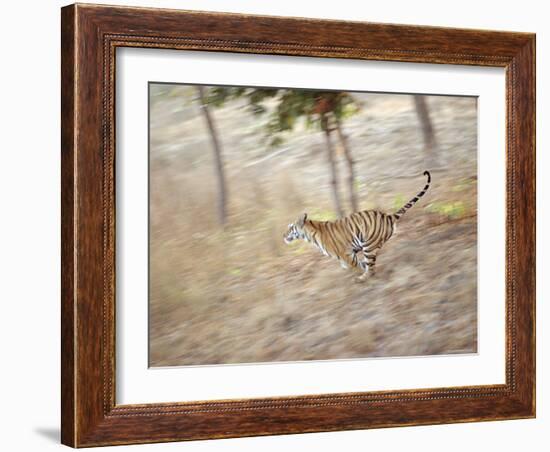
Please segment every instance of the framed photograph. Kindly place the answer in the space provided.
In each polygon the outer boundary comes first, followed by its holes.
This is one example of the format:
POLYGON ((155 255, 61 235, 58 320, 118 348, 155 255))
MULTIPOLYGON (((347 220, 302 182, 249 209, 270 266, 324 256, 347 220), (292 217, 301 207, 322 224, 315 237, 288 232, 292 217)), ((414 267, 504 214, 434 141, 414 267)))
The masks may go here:
POLYGON ((535 417, 535 38, 534 34, 77 4, 62 8, 62 443, 79 447, 524 418, 535 417))

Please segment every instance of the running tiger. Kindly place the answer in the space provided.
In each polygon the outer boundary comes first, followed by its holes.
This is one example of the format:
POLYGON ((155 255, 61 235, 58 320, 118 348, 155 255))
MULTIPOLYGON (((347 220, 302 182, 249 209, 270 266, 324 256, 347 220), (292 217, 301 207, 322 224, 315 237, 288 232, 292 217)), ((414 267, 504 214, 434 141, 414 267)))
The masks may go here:
POLYGON ((388 214, 374 210, 367 210, 353 213, 346 217, 333 221, 316 221, 307 219, 307 214, 303 214, 296 223, 290 224, 284 238, 285 244, 297 239, 303 239, 315 245, 325 256, 336 257, 343 268, 351 268, 363 273, 361 280, 369 274, 373 275, 377 252, 391 237, 395 231, 396 224, 403 214, 415 204, 429 189, 431 181, 431 174, 426 170, 423 175, 427 176, 427 183, 419 193, 394 214, 388 214))

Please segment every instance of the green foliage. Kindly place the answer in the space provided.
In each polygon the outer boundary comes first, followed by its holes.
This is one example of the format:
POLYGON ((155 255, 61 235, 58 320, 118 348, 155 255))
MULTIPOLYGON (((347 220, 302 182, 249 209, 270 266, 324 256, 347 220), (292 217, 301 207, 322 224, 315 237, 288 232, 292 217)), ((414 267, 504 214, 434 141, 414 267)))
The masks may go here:
POLYGON ((399 194, 395 196, 393 202, 393 210, 396 211, 400 209, 406 202, 405 197, 402 195, 404 194, 399 194))
POLYGON ((281 136, 277 135, 270 139, 269 144, 270 147, 276 147, 280 146, 284 143, 284 139, 281 136))
POLYGON ((344 120, 354 115, 360 111, 361 105, 350 95, 346 93, 340 93, 344 95, 339 96, 334 108, 333 112, 336 118, 344 120))
POLYGON ((446 203, 440 202, 436 202, 432 203, 427 206, 427 210, 430 212, 440 214, 452 219, 462 218, 466 213, 466 207, 463 201, 455 201, 446 203))
POLYGON ((240 268, 231 268, 226 272, 232 276, 237 276, 241 275, 242 271, 242 269, 240 268))
POLYGON ((228 101, 242 97, 246 97, 253 112, 257 114, 263 114, 264 108, 261 104, 261 102, 268 98, 276 96, 279 90, 274 88, 258 88, 236 87, 227 87, 217 86, 208 88, 206 99, 209 104, 215 107, 221 107, 228 101))
POLYGON ((312 211, 311 210, 311 215, 307 215, 312 217, 311 218, 316 220, 319 221, 333 221, 337 219, 337 217, 336 213, 330 210, 327 210, 317 209, 312 211))
POLYGON ((340 120, 345 120, 359 111, 360 105, 351 94, 344 92, 321 91, 280 88, 226 87, 210 87, 207 91, 207 102, 214 107, 221 107, 228 101, 240 98, 245 98, 251 112, 258 116, 267 115, 266 130, 266 139, 269 146, 273 147, 280 146, 284 141, 284 134, 291 132, 301 123, 307 128, 318 127, 323 130, 327 125, 328 116, 340 120), (268 101, 274 102, 274 106, 268 105, 268 101))

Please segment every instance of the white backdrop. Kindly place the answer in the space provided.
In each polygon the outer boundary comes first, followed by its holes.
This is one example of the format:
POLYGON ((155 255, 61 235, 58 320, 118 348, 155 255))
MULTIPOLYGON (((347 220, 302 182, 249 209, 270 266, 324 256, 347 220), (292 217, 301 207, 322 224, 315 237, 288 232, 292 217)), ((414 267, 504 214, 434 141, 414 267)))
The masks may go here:
POLYGON ((126 48, 117 51, 116 98, 117 188, 117 402, 121 404, 221 399, 438 387, 505 383, 505 302, 504 274, 505 236, 505 77, 504 69, 371 61, 353 61, 261 55, 226 55, 209 52, 187 52, 166 50, 126 48), (148 81, 239 85, 308 87, 322 89, 368 90, 382 92, 406 92, 478 96, 478 194, 478 353, 457 355, 392 359, 368 359, 214 366, 188 366, 163 369, 148 367, 146 350, 148 346, 148 93, 148 81))
MULTIPOLYGON (((0 329, 2 348, 2 448, 6 450, 60 450, 59 439, 59 293, 60 287, 59 250, 59 8, 64 2, 30 0, 26 2, 10 2, 3 7, 2 45, 3 69, 0 73, 3 88, 1 132, 3 157, 0 183, 2 198, 0 265, 2 280, 3 323, 0 329), (25 29, 19 22, 25 18, 25 29)), ((550 427, 548 386, 549 336, 542 327, 549 319, 549 309, 543 305, 549 282, 539 277, 537 322, 538 348, 538 416, 536 420, 513 421, 255 438, 173 444, 121 447, 114 450, 269 451, 311 449, 327 451, 376 449, 419 451, 458 451, 489 448, 505 452, 520 449, 544 451, 548 445, 542 441, 550 427)), ((538 128, 537 149, 548 149, 550 134, 541 124, 547 123, 550 104, 550 65, 544 55, 550 54, 550 36, 544 2, 524 0, 519 9, 517 1, 464 1, 444 4, 434 1, 416 1, 360 2, 349 0, 315 2, 238 0, 115 0, 120 4, 373 21, 526 31, 537 32, 538 128)), ((550 215, 544 208, 550 194, 550 179, 544 176, 550 165, 548 153, 538 151, 538 231, 550 229, 550 215)), ((538 274, 543 275, 547 269, 549 241, 540 233, 538 239, 538 274)))

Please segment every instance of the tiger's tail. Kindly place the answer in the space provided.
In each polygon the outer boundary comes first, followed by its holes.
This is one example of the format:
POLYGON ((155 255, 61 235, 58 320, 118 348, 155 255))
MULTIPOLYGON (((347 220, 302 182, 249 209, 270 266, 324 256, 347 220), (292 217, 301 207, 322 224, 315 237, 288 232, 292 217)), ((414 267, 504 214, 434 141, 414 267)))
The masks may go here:
POLYGON ((425 195, 430 186, 431 180, 431 176, 428 171, 424 171, 423 175, 427 176, 427 182, 423 189, 413 198, 402 207, 394 214, 394 218, 397 220, 409 209, 422 197, 425 195))

